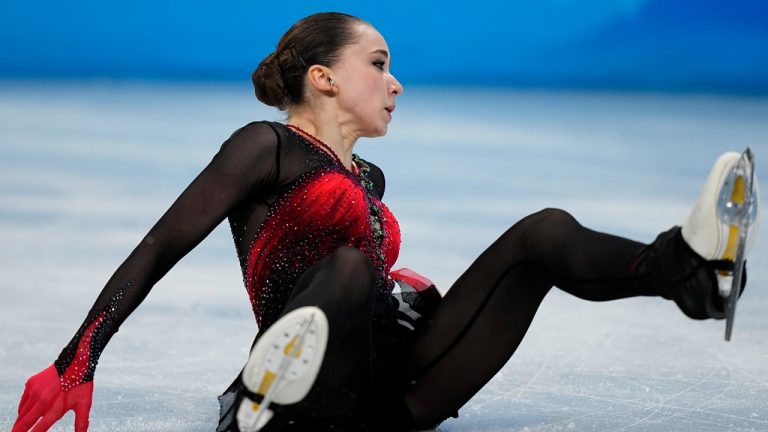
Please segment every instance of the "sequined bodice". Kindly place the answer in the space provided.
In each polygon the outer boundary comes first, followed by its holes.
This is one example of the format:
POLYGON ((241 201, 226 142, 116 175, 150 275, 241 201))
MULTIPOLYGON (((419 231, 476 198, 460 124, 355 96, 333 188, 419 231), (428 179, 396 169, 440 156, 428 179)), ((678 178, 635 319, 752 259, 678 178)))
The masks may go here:
POLYGON ((278 315, 284 306, 296 281, 307 269, 341 246, 349 246, 357 248, 366 254, 373 264, 376 276, 376 284, 379 292, 392 292, 392 283, 388 274, 399 253, 400 233, 397 221, 387 207, 375 195, 373 187, 365 177, 366 163, 357 157, 355 161, 363 167, 360 175, 353 174, 337 164, 329 163, 305 174, 282 196, 271 207, 249 250, 245 274, 245 281, 256 319, 260 325, 269 325, 278 315))

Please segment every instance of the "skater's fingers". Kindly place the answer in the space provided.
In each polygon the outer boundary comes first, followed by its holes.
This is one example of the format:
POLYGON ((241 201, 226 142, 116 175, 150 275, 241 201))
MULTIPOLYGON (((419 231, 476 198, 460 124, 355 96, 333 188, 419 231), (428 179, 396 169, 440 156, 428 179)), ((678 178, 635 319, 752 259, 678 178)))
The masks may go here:
POLYGON ((27 383, 20 402, 18 410, 18 416, 23 417, 26 412, 30 410, 31 407, 37 404, 47 404, 50 398, 46 392, 40 390, 40 388, 31 386, 27 383))
POLYGON ((57 421, 66 413, 66 410, 52 409, 46 412, 40 420, 34 427, 30 432, 45 432, 57 421))
POLYGON ((29 407, 28 405, 29 405, 32 399, 31 398, 29 392, 25 391, 23 394, 19 404, 18 411, 18 417, 22 417, 25 412, 29 407))
POLYGON ((90 403, 85 403, 75 406, 75 432, 87 432, 89 424, 90 403))
POLYGON ((72 390, 70 394, 71 398, 68 405, 74 410, 75 418, 75 432, 86 432, 89 425, 89 415, 92 404, 93 381, 84 383, 72 390))
POLYGON ((20 414, 17 420, 12 429, 12 432, 27 432, 38 420, 41 416, 46 406, 42 401, 38 401, 33 406, 23 414, 20 414))

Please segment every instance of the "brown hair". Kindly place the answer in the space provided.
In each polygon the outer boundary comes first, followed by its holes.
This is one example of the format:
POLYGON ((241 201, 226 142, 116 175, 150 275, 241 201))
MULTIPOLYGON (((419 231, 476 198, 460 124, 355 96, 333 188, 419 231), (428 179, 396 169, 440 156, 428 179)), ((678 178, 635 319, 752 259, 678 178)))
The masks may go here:
POLYGON ((304 99, 304 78, 308 67, 315 64, 331 67, 337 62, 342 49, 356 41, 357 35, 354 28, 357 24, 368 24, 359 18, 347 14, 335 12, 325 12, 311 15, 302 19, 296 23, 281 37, 274 52, 266 56, 251 75, 257 98, 267 105, 283 110, 291 106, 301 104, 304 99))

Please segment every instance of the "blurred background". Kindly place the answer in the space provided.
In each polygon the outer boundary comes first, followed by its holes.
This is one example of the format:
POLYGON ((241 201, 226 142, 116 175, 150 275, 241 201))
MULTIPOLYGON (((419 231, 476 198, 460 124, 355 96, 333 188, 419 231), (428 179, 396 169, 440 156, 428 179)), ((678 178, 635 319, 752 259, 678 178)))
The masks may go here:
MULTIPOLYGON (((392 71, 406 86, 387 137, 361 140, 356 150, 387 173, 386 203, 399 218, 404 239, 397 267, 410 267, 432 278, 444 292, 480 252, 515 221, 544 207, 564 207, 586 226, 646 242, 686 217, 715 158, 724 151, 753 147, 760 177, 768 177, 768 2, 761 0, 564 0, 464 2, 304 2, 212 1, 52 2, 0 2, 0 394, 0 429, 9 430, 26 377, 49 365, 78 328, 104 282, 233 131, 252 120, 285 120, 285 115, 255 101, 249 73, 295 21, 314 12, 336 10, 360 16, 382 31, 393 55, 392 71)), ((545 300, 524 341, 506 367, 440 431, 768 431, 768 268, 768 237, 762 229, 750 257, 749 285, 740 303, 732 342, 722 342, 723 322, 687 320, 672 303, 651 297, 590 304, 554 289, 545 300)), ((244 365, 256 329, 227 225, 223 223, 162 280, 105 349, 97 372, 91 431, 210 431, 217 424, 217 396, 244 365)), ((53 431, 72 430, 71 413, 53 431)))
POLYGON ((486 1, 473 3, 436 1, 370 3, 351 1, 279 4, 239 0, 220 2, 193 0, 182 3, 139 0, 120 4, 89 0, 72 4, 50 1, 30 3, 5 1, 0 8, 0 76, 7 78, 82 78, 188 80, 242 80, 275 45, 280 36, 292 23, 313 12, 332 10, 343 11, 367 19, 388 38, 394 58, 393 70, 405 84, 622 89, 766 93, 768 82, 768 3, 758 0, 597 0, 586 2, 567 0, 543 0, 535 2, 486 1))

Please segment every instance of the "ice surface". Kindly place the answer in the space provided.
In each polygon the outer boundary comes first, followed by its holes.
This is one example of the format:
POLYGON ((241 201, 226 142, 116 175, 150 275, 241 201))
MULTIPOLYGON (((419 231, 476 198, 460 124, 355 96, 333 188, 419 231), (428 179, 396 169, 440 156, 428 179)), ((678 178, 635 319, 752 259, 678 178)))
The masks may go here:
MULTIPOLYGON (((713 161, 721 151, 752 146, 757 158, 758 176, 768 178, 768 99, 744 97, 544 92, 442 88, 409 88, 400 101, 387 138, 361 141, 358 152, 381 165, 387 174, 387 202, 401 221, 404 239, 399 264, 419 270, 445 290, 473 258, 511 223, 547 205, 567 209, 587 226, 649 242, 656 233, 684 220, 713 161)), ((104 281, 234 129, 253 119, 280 119, 281 114, 259 107, 248 87, 233 85, 4 82, 0 86, 0 358, 0 429, 9 431, 26 377, 50 364, 79 325, 104 281)), ((555 291, 546 298, 523 344, 507 366, 461 412, 461 418, 444 422, 440 431, 768 431, 768 271, 765 267, 768 243, 764 229, 750 257, 749 286, 738 306, 733 342, 723 343, 723 323, 689 321, 670 302, 647 298, 592 304, 555 291)), ((165 277, 107 347, 97 371, 91 431, 212 431, 217 419, 216 398, 243 366, 255 329, 226 223, 165 277)), ((53 430, 71 430, 71 414, 53 430)))

